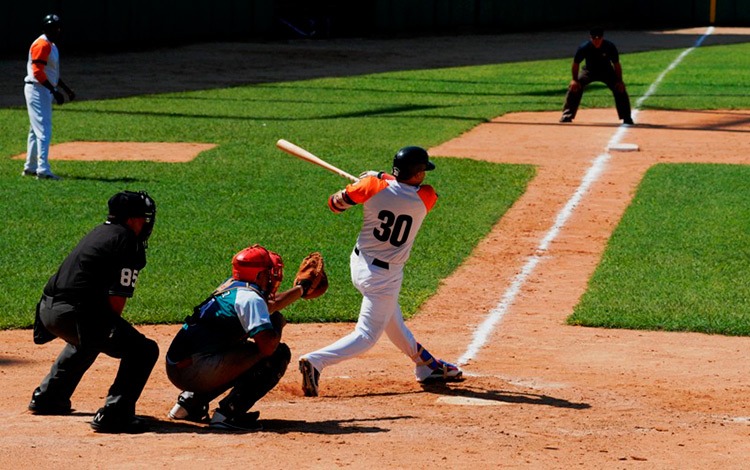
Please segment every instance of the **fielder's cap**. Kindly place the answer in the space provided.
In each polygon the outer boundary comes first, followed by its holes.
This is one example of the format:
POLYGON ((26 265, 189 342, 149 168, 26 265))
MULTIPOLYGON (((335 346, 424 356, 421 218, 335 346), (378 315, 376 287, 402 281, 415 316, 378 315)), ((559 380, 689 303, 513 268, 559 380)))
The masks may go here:
POLYGON ((604 33, 604 29, 601 27, 594 27, 590 29, 590 36, 593 37, 603 37, 604 33))
POLYGON ((429 160, 429 156, 426 150, 417 146, 408 146, 399 150, 394 157, 393 166, 401 170, 421 164, 425 164, 426 166, 425 171, 430 171, 435 169, 434 163, 429 160))
POLYGON ((143 217, 149 219, 154 218, 156 209, 154 200, 144 191, 137 192, 129 191, 122 191, 112 196, 108 201, 109 215, 118 219, 126 219, 132 217, 143 217))

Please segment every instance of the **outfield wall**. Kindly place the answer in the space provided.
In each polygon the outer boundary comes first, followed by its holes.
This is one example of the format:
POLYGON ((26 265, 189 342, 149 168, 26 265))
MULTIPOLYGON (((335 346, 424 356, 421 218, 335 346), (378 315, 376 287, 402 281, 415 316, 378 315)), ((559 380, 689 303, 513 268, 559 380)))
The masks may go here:
MULTIPOLYGON (((47 13, 56 12, 64 19, 64 35, 62 41, 68 51, 92 52, 204 41, 234 41, 254 38, 370 36, 375 35, 521 31, 542 28, 583 28, 594 23, 613 28, 647 28, 709 25, 712 0, 620 0, 616 2, 596 0, 323 0, 37 0, 33 2, 9 1, 0 14, 0 53, 23 54, 40 32, 40 21, 47 13)), ((715 24, 730 26, 750 25, 750 0, 715 0, 715 24)))

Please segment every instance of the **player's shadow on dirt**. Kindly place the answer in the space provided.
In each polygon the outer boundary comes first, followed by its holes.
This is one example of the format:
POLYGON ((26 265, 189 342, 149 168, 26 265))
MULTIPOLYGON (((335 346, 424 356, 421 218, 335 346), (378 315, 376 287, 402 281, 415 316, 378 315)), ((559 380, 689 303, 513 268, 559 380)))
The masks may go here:
POLYGON ((506 403, 513 403, 552 406, 554 407, 574 409, 587 409, 592 407, 587 403, 578 403, 545 395, 508 391, 486 390, 468 386, 462 386, 455 384, 423 384, 422 387, 427 392, 450 396, 489 401, 496 401, 506 403))
POLYGON ((149 418, 150 432, 161 434, 188 433, 206 434, 211 433, 232 433, 230 434, 257 432, 271 432, 281 434, 293 432, 328 435, 367 434, 389 432, 390 428, 371 425, 365 426, 359 423, 386 422, 405 419, 413 419, 413 416, 404 415, 387 417, 354 419, 311 421, 272 419, 259 421, 263 428, 258 431, 235 431, 211 429, 206 424, 198 424, 182 421, 165 421, 149 418))

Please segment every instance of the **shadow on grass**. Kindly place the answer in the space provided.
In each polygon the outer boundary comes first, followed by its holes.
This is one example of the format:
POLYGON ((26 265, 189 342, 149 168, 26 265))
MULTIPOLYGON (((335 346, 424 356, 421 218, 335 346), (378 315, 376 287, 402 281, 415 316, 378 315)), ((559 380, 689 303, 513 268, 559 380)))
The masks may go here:
POLYGON ((129 177, 112 177, 82 176, 78 176, 64 176, 64 179, 69 180, 89 181, 112 182, 122 183, 145 182, 149 180, 129 177))

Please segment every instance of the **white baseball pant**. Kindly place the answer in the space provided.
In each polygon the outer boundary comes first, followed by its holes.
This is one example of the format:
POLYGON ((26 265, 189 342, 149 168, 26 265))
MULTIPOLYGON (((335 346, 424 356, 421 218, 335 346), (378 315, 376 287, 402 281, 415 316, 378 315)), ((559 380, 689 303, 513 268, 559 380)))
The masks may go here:
POLYGON ((52 132, 52 105, 53 95, 48 89, 39 84, 31 84, 27 83, 24 88, 24 92, 26 100, 30 123, 27 145, 27 156, 24 170, 41 174, 50 174, 51 170, 48 158, 52 132))
POLYGON ((357 254, 353 251, 350 258, 350 268, 352 281, 355 287, 362 293, 363 297, 357 324, 353 332, 328 346, 303 356, 320 372, 327 367, 362 354, 374 346, 384 331, 392 343, 416 363, 415 372, 417 380, 424 380, 433 370, 423 364, 418 355, 417 341, 404 322, 398 301, 403 278, 403 265, 390 264, 388 269, 372 265, 372 259, 361 252, 357 254))

